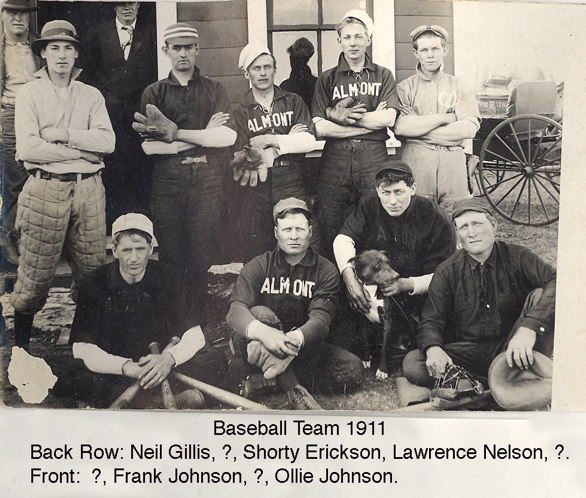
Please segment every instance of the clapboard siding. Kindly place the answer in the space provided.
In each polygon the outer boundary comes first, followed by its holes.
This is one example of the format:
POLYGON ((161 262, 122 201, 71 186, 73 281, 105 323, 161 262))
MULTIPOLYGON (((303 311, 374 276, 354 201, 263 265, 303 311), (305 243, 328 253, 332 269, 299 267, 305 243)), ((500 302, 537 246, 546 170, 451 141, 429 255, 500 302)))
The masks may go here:
POLYGON ((410 34, 412 30, 421 25, 429 25, 438 24, 447 29, 450 34, 449 52, 445 59, 445 70, 453 75, 454 69, 453 30, 453 7, 452 2, 434 1, 395 0, 395 39, 396 61, 395 74, 398 82, 414 74, 417 61, 413 55, 410 34))
POLYGON ((208 21, 234 19, 247 19, 247 6, 246 1, 235 0, 231 1, 197 2, 177 2, 177 12, 178 20, 208 21))
POLYGON ((247 7, 246 0, 234 0, 230 1, 202 2, 177 2, 177 19, 181 22, 188 22, 197 28, 200 35, 200 53, 197 60, 197 64, 203 74, 221 82, 227 89, 231 103, 237 103, 248 87, 247 81, 237 66, 238 57, 241 50, 248 42, 247 7))
POLYGON ((426 15, 443 16, 452 17, 452 2, 446 1, 426 1, 404 0, 395 0, 395 16, 402 16, 426 15))

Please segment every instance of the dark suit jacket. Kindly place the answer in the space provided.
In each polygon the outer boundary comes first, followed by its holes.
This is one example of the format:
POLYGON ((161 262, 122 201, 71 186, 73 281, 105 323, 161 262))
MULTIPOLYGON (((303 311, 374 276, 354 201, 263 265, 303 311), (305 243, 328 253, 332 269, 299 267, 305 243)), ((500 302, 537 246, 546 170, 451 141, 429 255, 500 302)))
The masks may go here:
POLYGON ((142 91, 149 85, 157 80, 157 62, 156 29, 155 24, 149 25, 138 17, 128 60, 124 59, 114 19, 89 28, 84 44, 84 70, 81 80, 96 87, 104 94, 108 111, 113 125, 123 122, 132 122, 132 116, 134 112, 139 110, 142 91))

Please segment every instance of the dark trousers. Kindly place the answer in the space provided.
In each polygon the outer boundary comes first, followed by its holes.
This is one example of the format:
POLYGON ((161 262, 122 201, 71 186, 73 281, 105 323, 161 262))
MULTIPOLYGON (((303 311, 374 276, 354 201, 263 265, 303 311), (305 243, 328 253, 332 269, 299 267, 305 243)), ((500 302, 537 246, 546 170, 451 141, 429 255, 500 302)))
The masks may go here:
MULTIPOLYGON (((2 106, 1 113, 2 137, 1 157, 2 165, 2 188, 1 192, 2 198, 2 240, 7 241, 9 237, 14 236, 18 197, 25 183, 29 176, 24 166, 15 160, 16 148, 14 117, 15 106, 2 106)), ((5 270, 10 269, 3 264, 5 270)))
POLYGON ((328 139, 324 148, 319 173, 316 210, 320 225, 323 242, 327 256, 333 259, 333 241, 346 219, 358 204, 363 195, 375 193, 375 176, 382 164, 388 157, 385 143, 380 141, 353 139, 328 139))
MULTIPOLYGON (((526 298, 522 312, 507 337, 481 342, 460 342, 445 344, 441 347, 456 364, 466 369, 486 386, 488 386, 488 372, 491 364, 495 357, 505 350, 510 340, 531 310, 540 299, 543 289, 539 288, 531 292, 526 298)), ((406 378, 412 383, 422 386, 433 388, 436 380, 429 376, 426 366, 426 355, 419 350, 413 350, 405 358, 403 364, 403 371, 406 378)), ((553 339, 554 333, 552 320, 551 326, 545 335, 537 335, 536 343, 533 349, 540 352, 549 357, 553 356, 553 339)))
MULTIPOLYGON (((65 397, 87 402, 94 408, 107 408, 129 387, 135 383, 135 379, 119 375, 100 374, 89 371, 82 360, 69 357, 54 357, 47 360, 58 380, 51 393, 58 397, 65 397)), ((173 370, 212 385, 220 386, 227 369, 227 360, 224 354, 219 350, 206 345, 190 360, 173 370)), ((134 406, 146 408, 157 408, 162 407, 161 391, 158 386, 147 391, 140 391, 134 406)), ((177 394, 189 387, 170 376, 169 380, 173 392, 177 394)))
POLYGON ((102 176, 106 194, 106 219, 108 228, 121 215, 131 212, 136 212, 149 215, 149 203, 152 184, 152 159, 144 153, 141 147, 142 141, 137 132, 132 129, 132 121, 124 121, 117 123, 113 123, 116 139, 116 148, 114 152, 104 158, 105 168, 102 176))
MULTIPOLYGON (((236 229, 236 243, 240 248, 239 261, 246 262, 259 255, 275 247, 273 208, 280 200, 292 197, 305 201, 311 207, 309 198, 303 186, 302 166, 299 162, 286 166, 276 166, 270 169, 266 181, 258 183, 256 187, 247 186, 241 187, 239 198, 241 202, 240 206, 232 207, 236 229)), ((316 218, 313 224, 311 244, 313 249, 318 253, 322 251, 319 225, 316 218)))
POLYGON ((203 321, 207 305, 207 274, 217 249, 217 238, 223 205, 222 176, 219 166, 205 163, 182 164, 183 157, 178 156, 156 160, 153 176, 153 186, 151 198, 151 210, 156 238, 159 245, 159 260, 179 269, 193 291, 193 297, 203 321))

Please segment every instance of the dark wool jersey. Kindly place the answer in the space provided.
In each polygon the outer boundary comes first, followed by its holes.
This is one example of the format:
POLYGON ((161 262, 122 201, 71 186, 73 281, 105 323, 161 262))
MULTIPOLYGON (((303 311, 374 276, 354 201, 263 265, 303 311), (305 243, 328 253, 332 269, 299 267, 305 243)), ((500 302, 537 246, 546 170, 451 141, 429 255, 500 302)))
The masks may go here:
MULTIPOLYGON (((399 110, 399 101, 396 83, 392 72, 388 69, 373 63, 367 54, 363 70, 359 73, 355 73, 350 68, 342 52, 339 57, 338 65, 322 73, 316 85, 312 106, 312 114, 314 118, 318 117, 326 120, 326 108, 332 108, 341 100, 349 96, 354 98, 356 102, 365 104, 368 112, 374 111, 381 102, 386 101, 388 109, 394 109, 399 110)), ((386 129, 376 130, 359 137, 360 139, 385 141, 389 138, 386 129)))
MULTIPOLYGON (((237 133, 237 139, 233 150, 240 150, 247 145, 252 137, 265 134, 282 135, 287 135, 295 124, 305 124, 314 136, 315 130, 309 110, 300 96, 283 90, 275 84, 273 101, 268 114, 264 109, 254 98, 252 89, 248 90, 234 113, 234 120, 231 126, 237 133)), ((279 157, 279 160, 300 161, 304 160, 305 154, 287 154, 279 157)))
MULTIPOLYGON (((141 113, 146 116, 146 105, 150 103, 156 106, 164 115, 175 123, 179 129, 192 130, 200 130, 205 129, 211 117, 218 112, 229 113, 230 107, 227 92, 221 83, 200 75, 199 69, 195 66, 195 71, 187 86, 182 86, 171 71, 168 78, 160 80, 148 86, 143 93, 141 103, 141 113)), ((180 155, 217 155, 226 149, 221 148, 208 148, 195 145, 194 148, 181 153, 180 155)), ((230 122, 225 125, 230 126, 230 122)))
POLYGON ((279 248, 256 257, 244 266, 239 276, 230 303, 239 302, 250 308, 257 305, 267 306, 280 318, 284 331, 288 332, 294 327, 300 327, 307 323, 310 317, 313 318, 313 326, 304 328, 305 341, 309 343, 316 339, 321 340, 325 339, 338 301, 340 285, 338 271, 332 263, 309 248, 307 254, 299 264, 292 266, 286 262, 279 248))
POLYGON ((124 280, 120 273, 118 259, 111 263, 101 266, 88 275, 80 287, 78 301, 71 332, 70 343, 83 342, 95 344, 108 353, 137 360, 148 353, 150 343, 156 341, 164 348, 173 336, 181 337, 189 329, 199 324, 199 319, 190 303, 191 297, 179 272, 173 267, 151 260, 141 281, 131 285, 124 280))
POLYGON ((539 335, 545 334, 553 324, 556 290, 556 270, 530 250, 522 246, 496 241, 488 260, 482 265, 462 249, 438 266, 429 288, 428 298, 422 313, 417 333, 417 344, 422 352, 432 346, 458 342, 482 342, 506 338, 521 313, 528 294, 535 289, 543 287, 543 295, 520 325, 532 329, 539 335), (482 289, 480 272, 484 272, 485 289, 482 289))
POLYGON ((359 205, 346 220, 340 232, 355 241, 357 253, 371 249, 383 250, 387 252, 392 267, 403 277, 414 277, 433 273, 438 265, 455 252, 455 234, 453 228, 446 215, 437 204, 425 198, 414 195, 406 211, 400 217, 391 217, 384 209, 377 195, 371 195, 362 199, 359 205))

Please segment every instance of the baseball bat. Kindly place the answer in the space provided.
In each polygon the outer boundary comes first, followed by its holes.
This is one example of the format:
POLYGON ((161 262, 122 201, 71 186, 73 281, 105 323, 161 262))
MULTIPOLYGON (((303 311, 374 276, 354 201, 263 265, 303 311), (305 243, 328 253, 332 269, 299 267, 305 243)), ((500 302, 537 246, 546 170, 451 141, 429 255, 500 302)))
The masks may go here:
MULTIPOLYGON (((170 384, 167 378, 161 382, 161 388, 164 408, 171 410, 176 410, 177 406, 176 401, 171 389, 170 384)), ((160 348, 158 342, 154 342, 149 345, 149 349, 152 354, 160 354, 160 348)), ((172 337, 171 343, 175 341, 176 337, 172 337)))
POLYGON ((217 387, 213 386, 180 373, 173 371, 172 374, 175 378, 189 386, 198 390, 216 399, 233 407, 240 407, 246 410, 252 410, 263 411, 270 409, 261 404, 254 402, 243 397, 217 387))
MULTIPOLYGON (((109 409, 121 409, 129 405, 135 397, 141 388, 140 384, 140 380, 138 380, 129 387, 110 405, 109 409)), ((177 337, 173 337, 165 349, 166 350, 171 347, 178 343, 180 339, 177 337)))

